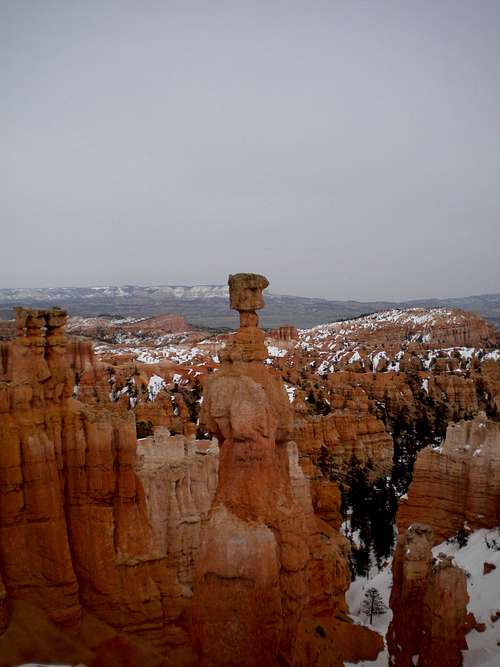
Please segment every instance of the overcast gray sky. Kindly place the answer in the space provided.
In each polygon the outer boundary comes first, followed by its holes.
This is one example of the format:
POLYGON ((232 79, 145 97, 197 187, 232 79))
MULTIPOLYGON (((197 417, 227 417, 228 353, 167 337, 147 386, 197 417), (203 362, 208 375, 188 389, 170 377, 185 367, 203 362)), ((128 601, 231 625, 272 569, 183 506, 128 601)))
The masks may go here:
POLYGON ((117 284, 223 284, 229 272, 252 271, 267 274, 274 292, 342 299, 393 299, 455 296, 500 291, 500 0, 366 1, 223 1, 0 0, 0 179, 0 287, 117 284))

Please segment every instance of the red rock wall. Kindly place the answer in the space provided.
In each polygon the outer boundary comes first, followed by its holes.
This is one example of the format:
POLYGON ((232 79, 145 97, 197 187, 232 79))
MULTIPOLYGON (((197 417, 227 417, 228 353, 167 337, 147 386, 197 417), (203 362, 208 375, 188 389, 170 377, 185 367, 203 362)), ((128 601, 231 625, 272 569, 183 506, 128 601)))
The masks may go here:
POLYGON ((500 424, 486 418, 484 414, 480 414, 475 419, 450 425, 443 446, 437 449, 427 448, 418 453, 413 479, 408 491, 408 498, 400 503, 397 518, 398 529, 403 530, 413 522, 425 522, 431 526, 437 543, 457 532, 466 522, 471 529, 494 527, 500 523, 500 424))
POLYGON ((299 336, 296 327, 289 325, 283 325, 272 331, 267 332, 267 335, 280 341, 294 341, 298 340, 299 336))
MULTIPOLYGON (((185 491, 187 507, 157 508, 160 513, 156 523, 150 519, 152 512, 136 467, 137 449, 134 414, 112 404, 103 388, 90 396, 91 377, 99 379, 88 345, 69 341, 61 330, 64 319, 60 312, 36 312, 26 315, 19 337, 1 347, 0 409, 0 574, 9 598, 29 601, 46 612, 54 622, 77 627, 83 607, 116 628, 137 634, 156 646, 189 644, 188 617, 179 620, 189 606, 191 593, 185 585, 189 579, 200 540, 183 540, 186 551, 171 558, 174 541, 169 541, 179 522, 201 523, 204 508, 196 508, 201 495, 191 496, 185 491), (71 398, 76 378, 70 362, 89 376, 88 389, 82 390, 87 404, 71 398), (171 546, 161 545, 157 527, 162 520, 171 526, 169 534, 163 536, 171 546)), ((170 477, 163 482, 180 490, 176 475, 189 479, 191 462, 197 470, 214 458, 184 451, 183 445, 179 463, 169 467, 170 477)), ((215 478, 199 471, 207 505, 215 490, 215 478)), ((5 615, 5 596, 1 592, 2 619, 5 615)))
POLYGON ((295 416, 292 438, 297 444, 302 457, 310 457, 316 464, 324 446, 340 474, 349 466, 353 455, 357 458, 361 465, 365 466, 370 463, 376 476, 389 474, 392 466, 393 448, 393 442, 391 436, 386 432, 383 422, 367 412, 342 409, 325 416, 312 416, 299 413, 295 416))

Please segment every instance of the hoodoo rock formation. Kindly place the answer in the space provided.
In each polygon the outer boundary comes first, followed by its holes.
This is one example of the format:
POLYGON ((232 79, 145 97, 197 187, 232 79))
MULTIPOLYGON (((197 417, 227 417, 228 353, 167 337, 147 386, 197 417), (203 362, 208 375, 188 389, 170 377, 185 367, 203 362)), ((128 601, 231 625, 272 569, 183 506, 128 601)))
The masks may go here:
POLYGON ((469 599, 465 572, 453 564, 452 559, 445 556, 433 559, 431 548, 433 543, 432 528, 423 524, 414 524, 399 538, 393 562, 393 585, 390 601, 393 617, 387 633, 387 643, 392 664, 396 667, 434 667, 439 664, 445 667, 460 667, 462 663, 462 650, 467 648, 465 637, 467 614, 467 604, 469 599))
POLYGON ((342 665, 346 649, 342 644, 366 642, 374 658, 381 646, 379 636, 348 623, 344 598, 349 578, 345 557, 346 541, 328 525, 315 517, 311 502, 297 474, 292 477, 289 455, 295 451, 287 445, 292 427, 292 416, 281 378, 262 363, 267 356, 263 333, 258 327, 257 309, 263 308, 262 291, 269 283, 262 275, 238 274, 229 278, 231 306, 240 312, 240 328, 225 349, 220 370, 206 381, 200 420, 208 431, 217 437, 220 443, 219 481, 209 519, 203 530, 202 544, 196 565, 193 605, 193 632, 203 665, 342 665))
MULTIPOLYGON (((10 603, 29 603, 58 627, 67 627, 72 636, 78 636, 82 615, 90 613, 119 632, 129 633, 160 653, 184 647, 189 657, 188 614, 193 563, 199 544, 199 526, 209 508, 216 484, 216 464, 212 455, 206 455, 206 440, 200 444, 201 456, 197 454, 197 443, 179 438, 162 440, 162 449, 142 443, 138 461, 134 413, 121 410, 94 381, 100 382, 90 350, 77 339, 68 339, 63 330, 66 314, 60 309, 42 310, 16 309, 18 337, 0 345, 0 628, 6 628, 10 603), (84 364, 89 384, 79 388, 86 404, 73 398, 77 372, 82 373, 84 364), (158 482, 149 482, 151 470, 157 468, 158 482)), ((26 637, 18 655, 8 627, 0 638, 0 663, 16 664, 14 655, 50 660, 58 642, 47 645, 45 655, 29 654, 35 644, 26 637)), ((93 646, 94 654, 99 654, 99 646, 93 646)))
POLYGON ((271 337, 283 342, 297 341, 299 339, 299 335, 297 330, 295 326, 289 325, 282 325, 276 329, 269 331, 268 334, 271 337))
POLYGON ((495 527, 500 524, 500 423, 489 419, 483 413, 471 420, 449 425, 444 443, 438 448, 427 448, 418 453, 413 479, 408 491, 408 497, 400 503, 397 519, 399 529, 403 530, 413 522, 425 522, 432 527, 436 544, 454 534, 466 525, 471 529, 495 527))
POLYGON ((124 653, 132 666, 276 665, 332 667, 346 660, 374 659, 384 644, 379 634, 350 622, 344 597, 350 580, 348 562, 349 542, 339 533, 340 497, 336 484, 326 481, 306 456, 304 470, 299 461, 299 447, 291 439, 293 415, 280 373, 265 364, 268 353, 255 311, 263 306, 262 293, 268 282, 262 275, 242 274, 230 278, 231 305, 241 313, 241 327, 220 353, 221 368, 207 373, 199 427, 219 440, 194 440, 194 402, 201 403, 199 388, 188 391, 178 385, 183 373, 173 374, 172 387, 156 404, 150 397, 165 384, 162 378, 135 366, 126 380, 127 391, 117 387, 123 367, 96 363, 90 341, 66 336, 66 313, 61 309, 16 311, 17 336, 0 343, 0 664, 19 664, 23 659, 105 665, 116 664, 124 653), (158 425, 152 435, 136 440, 136 418, 158 425), (22 628, 29 617, 40 630, 34 642, 22 628))
POLYGON ((500 523, 500 353, 493 347, 491 329, 478 317, 444 309, 393 311, 300 332, 287 325, 267 334, 260 329, 257 311, 262 308, 266 277, 239 273, 229 278, 230 306, 240 313, 240 327, 234 335, 185 330, 185 322, 166 315, 139 321, 73 322, 82 339, 65 334, 65 311, 17 308, 16 319, 0 327, 0 664, 14 665, 26 660, 109 665, 125 654, 132 667, 254 666, 325 667, 376 657, 383 644, 380 635, 350 621, 344 597, 350 581, 348 540, 340 533, 341 522, 354 517, 354 494, 348 494, 349 480, 358 479, 358 493, 377 488, 392 526, 394 506, 384 490, 398 496, 407 490, 415 457, 414 479, 398 510, 399 541, 393 563, 392 620, 387 643, 395 665, 435 665, 460 665, 466 597, 464 573, 445 557, 432 560, 431 546, 463 528, 492 528, 500 523), (26 625, 43 628, 32 642, 26 625), (96 338, 97 359, 90 338, 96 338))

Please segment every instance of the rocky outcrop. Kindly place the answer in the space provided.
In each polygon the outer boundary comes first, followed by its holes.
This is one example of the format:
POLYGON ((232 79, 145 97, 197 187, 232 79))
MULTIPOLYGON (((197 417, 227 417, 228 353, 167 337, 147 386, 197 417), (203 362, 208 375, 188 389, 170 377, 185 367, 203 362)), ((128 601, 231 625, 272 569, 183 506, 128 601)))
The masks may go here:
POLYGON ((141 482, 146 502, 149 522, 152 530, 153 544, 158 558, 166 558, 169 567, 176 571, 179 584, 184 587, 187 597, 191 595, 193 568, 200 545, 202 523, 207 517, 213 501, 218 479, 219 450, 217 441, 187 439, 181 435, 170 436, 168 429, 155 428, 154 436, 139 440, 134 468, 141 482))
POLYGON ((15 337, 16 331, 15 320, 0 320, 0 340, 8 340, 15 337))
MULTIPOLYGON (((411 309, 404 311, 387 311, 354 320, 324 325, 299 333, 299 340, 293 349, 273 360, 273 365, 279 368, 295 398, 293 406, 304 397, 307 409, 303 419, 345 414, 347 422, 356 421, 363 423, 369 433, 373 425, 368 423, 367 414, 380 419, 394 444, 394 461, 399 467, 400 491, 404 493, 411 477, 411 471, 418 449, 442 439, 450 422, 474 417, 482 409, 491 417, 497 418, 500 382, 500 358, 494 333, 485 321, 472 314, 446 309, 411 309)), ((368 459, 359 437, 355 445, 360 451, 355 455, 363 461, 368 459)), ((352 453, 352 438, 346 437, 346 456, 352 453)), ((381 461, 381 448, 378 442, 376 461, 381 461)), ((337 449, 336 462, 340 462, 342 446, 337 449)))
POLYGON ((130 336, 138 336, 144 339, 152 338, 170 333, 175 333, 193 331, 191 327, 182 315, 176 314, 164 314, 148 318, 138 318, 140 319, 101 317, 90 318, 72 317, 68 323, 68 332, 75 335, 90 337, 105 341, 114 342, 126 339, 130 336))
POLYGON ((72 565, 63 501, 64 487, 59 473, 63 465, 63 448, 70 438, 66 423, 76 417, 71 399, 73 387, 71 375, 66 363, 66 340, 61 331, 66 314, 62 311, 31 311, 17 308, 16 321, 19 337, 13 341, 2 345, 0 377, 0 560, 4 583, 10 597, 22 596, 47 610, 53 619, 72 626, 81 618, 76 577, 72 565), (26 554, 21 560, 18 553, 26 554))
MULTIPOLYGON (((336 487, 300 467, 298 446, 291 440, 292 415, 281 377, 266 367, 267 351, 255 311, 267 280, 248 275, 232 284, 233 303, 241 312, 241 327, 223 353, 221 371, 208 376, 201 422, 221 443, 220 455, 217 442, 169 434, 169 424, 137 442, 133 392, 113 401, 118 372, 96 363, 89 342, 64 335, 65 312, 58 310, 17 310, 17 338, 1 344, 0 365, 0 626, 10 638, 0 646, 0 662, 15 649, 6 610, 14 608, 15 624, 20 623, 19 605, 28 605, 41 627, 66 627, 76 642, 89 641, 88 614, 107 629, 92 639, 91 654, 106 660, 135 655, 123 633, 153 653, 152 664, 167 653, 172 664, 276 664, 341 665, 344 659, 376 656, 382 645, 380 636, 349 622, 344 596, 349 580, 348 543, 338 532, 340 498, 336 487)), ((174 385, 171 397, 182 429, 193 419, 187 393, 174 385)), ((139 393, 151 378, 138 368, 133 385, 139 393)), ((59 633, 49 629, 42 655, 60 656, 46 647, 59 633)))
POLYGON ((283 325, 275 329, 268 332, 267 335, 275 339, 286 342, 292 341, 296 341, 300 338, 297 330, 295 326, 287 324, 289 325, 283 325))
POLYGON ((476 351, 493 348, 496 343, 496 330, 479 316, 460 310, 411 308, 406 310, 393 310, 380 312, 353 320, 323 325, 301 332, 300 336, 302 349, 313 350, 319 355, 321 372, 330 372, 341 369, 381 371, 390 370, 424 370, 439 359, 446 361, 455 366, 470 359, 476 351))
MULTIPOLYGON (((333 404, 351 412, 363 406, 364 410, 374 413, 388 425, 396 426, 400 423, 418 429, 419 424, 425 423, 426 430, 431 433, 439 429, 439 421, 444 422, 469 418, 475 415, 479 408, 478 395, 482 381, 480 377, 468 377, 446 373, 417 372, 357 373, 350 371, 340 371, 329 375, 328 384, 331 388, 333 404)), ((496 391, 492 381, 491 386, 492 393, 496 391)))
POLYGON ((442 665, 446 667, 459 667, 462 663, 462 650, 468 648, 465 639, 468 597, 465 572, 453 564, 452 559, 445 556, 433 559, 431 548, 433 543, 432 529, 424 524, 414 524, 399 538, 393 562, 393 585, 390 600, 393 617, 387 633, 387 643, 392 664, 396 667, 412 667, 416 664, 423 667, 442 665))
POLYGON ((339 467, 348 465, 353 456, 363 465, 374 470, 374 477, 389 474, 392 466, 393 448, 392 438, 386 431, 383 423, 373 415, 369 414, 350 413, 346 411, 344 414, 334 413, 333 420, 340 437, 339 447, 334 448, 332 453, 338 460, 339 467))
MULTIPOLYGON (((202 544, 196 565, 193 605, 193 635, 203 665, 275 665, 280 664, 343 665, 342 644, 336 639, 340 624, 353 637, 358 630, 348 624, 344 596, 349 577, 345 556, 346 540, 328 525, 315 517, 305 479, 298 466, 296 449, 287 445, 292 426, 292 416, 281 378, 260 363, 267 357, 263 332, 259 330, 256 310, 263 307, 262 290, 269 284, 264 277, 251 274, 239 274, 229 278, 231 306, 240 312, 240 328, 226 348, 220 370, 206 381, 200 419, 205 428, 220 441, 219 481, 208 521, 203 530, 202 544)), ((377 635, 371 634, 373 644, 378 645, 377 635)))
POLYGON ((485 409, 488 416, 494 416, 498 417, 500 414, 500 363, 492 360, 488 360, 482 365, 480 378, 482 395, 483 395, 485 404, 485 409))
POLYGON ((131 633, 161 651, 178 646, 189 647, 189 612, 193 563, 199 546, 199 528, 210 506, 217 477, 216 454, 206 451, 206 440, 199 445, 180 436, 172 439, 160 432, 157 440, 142 442, 138 461, 134 413, 113 403, 99 380, 98 369, 87 346, 64 335, 65 312, 58 309, 38 310, 17 309, 18 338, 2 344, 0 358, 0 606, 2 625, 6 625, 6 600, 30 603, 46 614, 49 620, 78 632, 84 609, 119 631, 131 633), (88 386, 77 384, 77 371, 89 376, 88 386), (77 386, 86 402, 73 398, 77 386), (155 469, 159 481, 154 485, 149 478, 155 469), (158 484, 169 490, 168 497, 162 496, 158 484))
POLYGON ((370 402, 367 394, 359 384, 355 386, 345 383, 337 384, 335 378, 342 373, 336 373, 331 376, 330 393, 310 390, 304 400, 299 394, 292 404, 294 411, 293 440, 297 442, 302 458, 310 458, 316 465, 325 454, 335 469, 335 474, 338 479, 343 479, 350 468, 354 458, 361 465, 369 470, 371 479, 390 474, 394 450, 393 441, 383 422, 370 412, 370 402), (327 415, 313 413, 324 408, 327 415))
POLYGON ((472 529, 494 527, 500 523, 500 423, 487 419, 484 413, 471 420, 449 425, 444 443, 439 448, 427 448, 418 454, 413 479, 408 491, 408 497, 400 503, 397 519, 399 529, 403 530, 412 523, 424 521, 432 527, 436 544, 454 534, 465 525, 472 529))
POLYGON ((343 410, 337 410, 326 416, 296 415, 293 431, 293 438, 298 444, 302 457, 310 457, 316 465, 326 453, 334 466, 338 479, 343 478, 348 470, 354 457, 363 467, 368 466, 372 478, 390 474, 393 454, 393 441, 385 429, 383 422, 366 412, 343 410))

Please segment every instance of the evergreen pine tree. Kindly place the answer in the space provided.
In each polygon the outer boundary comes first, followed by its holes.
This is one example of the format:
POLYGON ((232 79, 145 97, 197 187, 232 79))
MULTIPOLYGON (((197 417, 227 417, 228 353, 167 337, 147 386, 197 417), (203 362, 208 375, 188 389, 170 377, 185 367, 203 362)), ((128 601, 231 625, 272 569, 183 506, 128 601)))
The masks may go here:
POLYGON ((369 573, 370 565, 370 558, 369 547, 362 545, 352 551, 352 562, 355 576, 368 577, 369 573))
POLYGON ((370 617, 370 624, 372 624, 373 616, 381 615, 385 613, 387 609, 380 594, 376 588, 369 588, 366 592, 361 608, 362 613, 370 617))
POLYGON ((370 506, 369 510, 370 514, 371 534, 373 542, 373 549, 377 564, 380 570, 382 561, 390 556, 394 542, 394 531, 393 526, 395 510, 397 505, 394 490, 390 482, 385 478, 380 478, 373 487, 372 491, 373 495, 373 501, 370 506))

